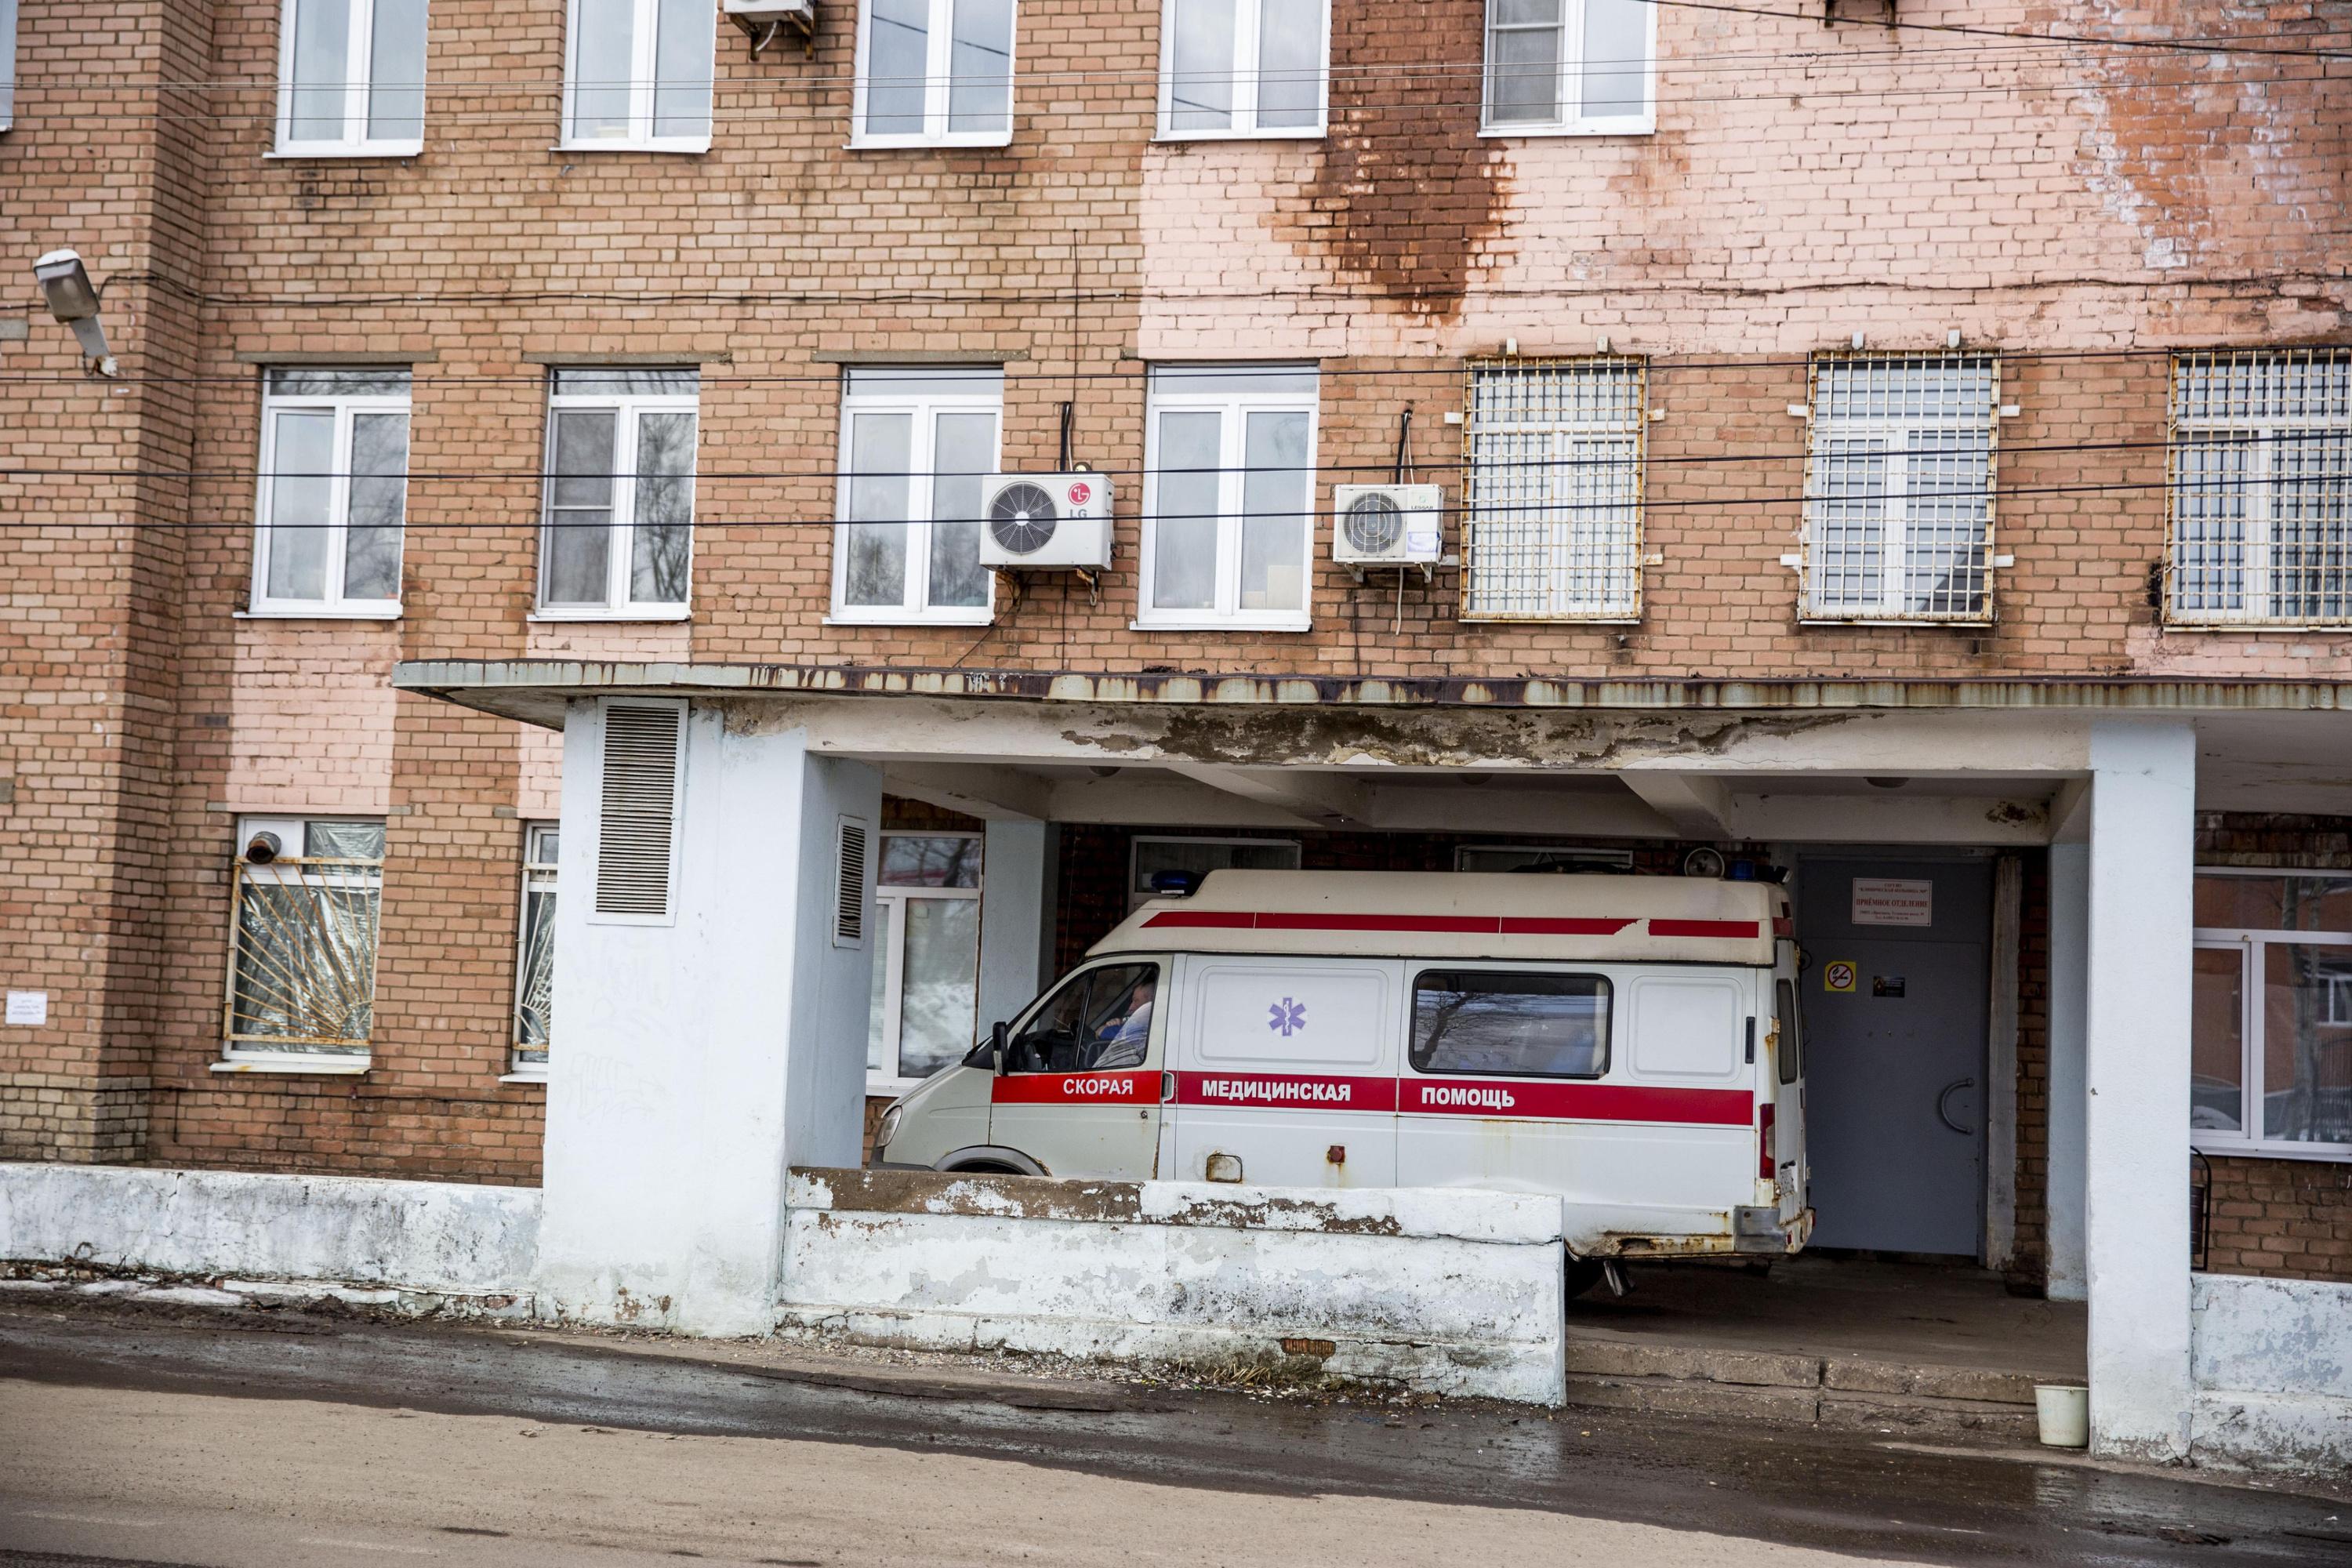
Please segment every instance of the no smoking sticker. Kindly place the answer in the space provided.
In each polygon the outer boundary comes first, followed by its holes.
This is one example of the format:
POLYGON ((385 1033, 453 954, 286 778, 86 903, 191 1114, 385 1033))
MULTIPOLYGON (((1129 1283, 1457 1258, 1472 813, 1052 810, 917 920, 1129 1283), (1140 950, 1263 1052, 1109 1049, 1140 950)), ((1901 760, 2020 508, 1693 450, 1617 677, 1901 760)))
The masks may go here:
POLYGON ((1856 989, 1856 968, 1852 961, 1832 961, 1825 965, 1823 971, 1823 984, 1826 992, 1852 994, 1856 989))

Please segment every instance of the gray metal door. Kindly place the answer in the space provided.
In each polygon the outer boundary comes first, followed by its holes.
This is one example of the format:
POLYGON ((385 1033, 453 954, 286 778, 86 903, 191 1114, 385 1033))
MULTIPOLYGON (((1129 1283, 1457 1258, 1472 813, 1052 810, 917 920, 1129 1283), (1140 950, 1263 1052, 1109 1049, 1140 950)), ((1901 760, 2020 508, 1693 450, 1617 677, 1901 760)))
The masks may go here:
POLYGON ((1806 1099, 1816 1247, 1977 1257, 1981 1245, 1990 876, 1985 861, 1806 860, 1801 868, 1797 915, 1800 942, 1811 963, 1801 979, 1807 1035, 1806 1099))

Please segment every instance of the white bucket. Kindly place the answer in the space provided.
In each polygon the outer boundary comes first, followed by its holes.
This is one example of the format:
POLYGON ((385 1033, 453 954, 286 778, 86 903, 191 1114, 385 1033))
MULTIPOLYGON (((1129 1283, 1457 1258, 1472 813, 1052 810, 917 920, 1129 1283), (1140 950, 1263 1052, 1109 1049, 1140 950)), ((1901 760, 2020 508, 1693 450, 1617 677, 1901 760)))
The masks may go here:
POLYGON ((2036 1384, 2035 1395, 2040 1443, 2046 1446, 2082 1449, 2088 1445, 2088 1409, 2087 1388, 2082 1385, 2058 1384, 2036 1384))

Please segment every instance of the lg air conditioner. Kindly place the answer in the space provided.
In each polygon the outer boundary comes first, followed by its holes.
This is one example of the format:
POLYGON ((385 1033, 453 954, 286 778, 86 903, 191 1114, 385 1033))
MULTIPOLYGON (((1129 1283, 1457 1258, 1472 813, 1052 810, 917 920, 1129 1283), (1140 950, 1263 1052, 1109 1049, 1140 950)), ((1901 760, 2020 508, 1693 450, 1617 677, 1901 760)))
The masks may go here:
POLYGON ((1332 560, 1353 567, 1434 565, 1441 558, 1443 493, 1440 486, 1423 484, 1335 485, 1333 494, 1332 560))
POLYGON ((1101 474, 1080 471, 1045 475, 1001 474, 989 477, 982 489, 980 560, 984 568, 1016 571, 1048 569, 1098 571, 1110 565, 1112 487, 1101 474))

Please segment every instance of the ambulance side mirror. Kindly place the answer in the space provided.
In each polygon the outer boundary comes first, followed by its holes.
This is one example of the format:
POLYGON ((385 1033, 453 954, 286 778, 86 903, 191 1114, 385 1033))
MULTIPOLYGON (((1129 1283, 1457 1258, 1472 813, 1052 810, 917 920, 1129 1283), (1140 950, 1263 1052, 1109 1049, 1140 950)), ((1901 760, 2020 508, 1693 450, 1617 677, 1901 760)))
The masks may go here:
POLYGON ((991 1026, 989 1051, 991 1061, 991 1070, 1000 1074, 1005 1070, 1009 1054, 1009 1024, 1000 1020, 991 1026))

